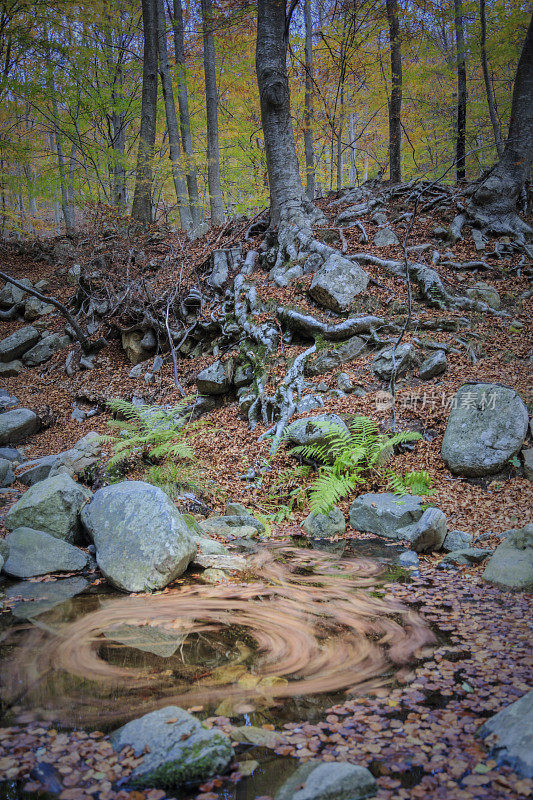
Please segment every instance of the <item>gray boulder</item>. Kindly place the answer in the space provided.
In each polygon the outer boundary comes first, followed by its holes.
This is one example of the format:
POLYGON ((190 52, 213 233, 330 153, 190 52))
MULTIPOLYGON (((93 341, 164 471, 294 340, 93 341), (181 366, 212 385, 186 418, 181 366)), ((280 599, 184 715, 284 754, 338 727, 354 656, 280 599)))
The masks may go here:
POLYGON ((21 464, 17 472, 17 479, 26 485, 30 486, 49 477, 59 474, 66 474, 72 476, 80 474, 87 468, 95 463, 98 459, 101 448, 100 436, 95 432, 90 432, 70 449, 54 455, 44 456, 21 464))
POLYGON ((506 538, 499 545, 490 559, 483 573, 483 578, 490 582, 506 588, 521 590, 531 590, 533 586, 533 524, 528 524, 524 528, 510 531, 505 534, 506 538))
POLYGON ((293 422, 285 430, 284 437, 290 445, 300 445, 315 444, 320 446, 326 444, 331 437, 331 433, 327 429, 333 425, 339 428, 349 437, 350 431, 344 422, 338 415, 332 414, 323 414, 316 416, 307 418, 293 422))
MULTIPOLYGON (((396 375, 400 376, 404 374, 416 364, 416 351, 413 345, 409 343, 405 343, 399 345, 396 349, 395 355, 396 375)), ((372 364, 372 369, 376 376, 383 380, 390 380, 393 370, 393 347, 386 347, 377 354, 372 364)))
POLYGON ((442 560, 439 565, 439 567, 444 568, 448 566, 459 565, 471 565, 479 563, 491 556, 494 551, 491 549, 486 549, 470 547, 449 552, 442 560))
POLYGON ((40 334, 34 326, 27 326, 22 328, 0 341, 0 361, 6 363, 16 360, 36 344, 40 338, 40 334))
POLYGON ((35 297, 31 297, 26 300, 25 305, 24 318, 28 321, 34 321, 40 317, 48 315, 54 311, 53 305, 42 301, 35 297))
POLYGON ((7 447, 0 447, 0 457, 9 461, 19 463, 24 461, 24 457, 17 448, 7 447))
POLYGON ((533 482, 533 448, 522 449, 523 466, 525 477, 531 482, 533 482))
POLYGON ((30 486, 49 477, 51 469, 57 461, 58 455, 50 455, 41 457, 21 464, 17 472, 17 479, 25 485, 30 486))
POLYGON ((84 569, 88 565, 89 558, 86 553, 66 542, 56 538, 44 532, 25 527, 16 528, 6 539, 9 550, 9 554, 4 566, 4 571, 13 577, 26 578, 51 573, 66 571, 71 572, 84 569))
POLYGON ((369 770, 363 767, 343 762, 323 762, 316 760, 310 760, 299 767, 275 795, 275 800, 357 800, 374 796, 377 792, 377 783, 369 770))
POLYGON ((199 394, 210 395, 217 395, 226 393, 230 390, 233 374, 233 363, 230 358, 225 362, 218 360, 211 365, 200 372, 197 377, 197 386, 199 394))
POLYGON ((0 378, 10 377, 19 375, 23 368, 23 363, 19 360, 14 360, 6 363, 0 362, 0 378))
POLYGON ((126 592, 137 592, 150 591, 162 588, 183 573, 196 554, 196 543, 187 525, 169 498, 161 489, 140 481, 126 481, 97 490, 91 502, 82 511, 82 522, 95 546, 98 566, 111 584, 126 592))
POLYGON ((406 539, 410 542, 411 548, 416 552, 423 552, 437 550, 441 548, 447 534, 446 518, 443 512, 439 509, 435 507, 430 507, 425 510, 419 520, 415 523, 397 530, 398 538, 406 539))
POLYGON ((198 553, 204 556, 225 555, 229 554, 226 548, 221 542, 218 541, 203 535, 196 535, 193 537, 198 548, 198 553))
POLYGON ((337 507, 333 507, 331 511, 326 514, 309 514, 302 524, 303 530, 309 535, 313 537, 327 537, 344 534, 346 527, 346 523, 343 512, 337 507))
POLYGON ((5 525, 8 530, 14 530, 20 527, 27 527, 48 533, 52 536, 66 541, 72 544, 80 542, 81 530, 79 523, 79 512, 91 496, 91 492, 74 481, 68 475, 58 475, 41 481, 30 487, 20 499, 8 512, 5 519, 5 525))
POLYGON ((207 729, 192 715, 177 706, 169 706, 145 715, 126 724, 111 735, 111 741, 115 751, 119 752, 126 746, 133 747, 136 756, 144 755, 142 761, 132 772, 130 780, 133 785, 140 787, 156 787, 170 790, 178 788, 186 782, 200 782, 224 771, 233 758, 233 750, 230 740, 221 732, 213 728, 207 729))
POLYGON ((0 412, 3 412, 14 409, 19 403, 18 398, 8 392, 4 389, 0 389, 0 412))
POLYGON ((455 395, 448 420, 441 451, 442 457, 448 467, 453 473, 469 477, 476 477, 491 474, 500 471, 508 460, 520 450, 528 429, 528 412, 518 394, 511 388, 494 384, 463 384, 455 395))
MULTIPOLYGON (((26 295, 26 291, 9 283, 6 283, 0 292, 0 308, 5 309, 9 309, 14 306, 20 305, 20 304, 26 295)), ((18 282, 31 289, 33 283, 28 279, 23 279, 18 282)))
POLYGON ((446 353, 442 350, 438 350, 423 361, 419 368, 419 377, 423 380, 428 380, 441 374, 444 373, 447 368, 447 362, 446 353))
POLYGON ((28 409, 16 409, 0 414, 0 445, 13 444, 18 442, 36 432, 40 428, 40 423, 39 419, 35 413, 28 409))
POLYGON ((486 744, 499 763, 508 765, 518 774, 527 778, 533 778, 533 689, 511 704, 485 722, 478 731, 478 735, 482 738, 491 737, 486 744))
POLYGON ((422 506, 424 502, 422 497, 411 495, 400 496, 390 493, 368 493, 359 496, 351 505, 349 517, 351 526, 356 530, 374 533, 392 539, 400 539, 407 538, 401 533, 403 529, 419 521, 424 512, 422 506))
POLYGON ((70 337, 64 335, 62 336, 56 333, 52 333, 45 337, 33 347, 24 354, 22 358, 23 362, 28 366, 36 366, 47 361, 58 351, 66 347, 71 342, 70 337))
POLYGON ((447 552, 451 552, 468 548, 470 548, 473 542, 473 535, 459 530, 454 530, 447 533, 443 543, 442 549, 447 552))
POLYGON ((305 367, 305 374, 312 376, 323 374, 335 370, 342 364, 351 361, 361 355, 365 349, 366 345, 365 341, 357 336, 353 336, 338 347, 320 351, 318 354, 307 361, 305 367))
POLYGON ((379 230, 378 230, 374 237, 374 242, 375 246, 380 247, 386 247, 399 245, 399 240, 395 233, 388 227, 385 227, 379 230))
POLYGON ((12 462, 9 460, 4 458, 0 458, 0 487, 6 487, 11 485, 15 481, 15 476, 12 467, 12 462))
POLYGON ((310 296, 320 305, 338 313, 347 311, 356 296, 365 290, 368 284, 369 278, 359 265, 337 254, 332 254, 314 276, 309 291, 310 296))
POLYGON ((472 288, 466 289, 466 295, 471 299, 480 301, 485 303, 490 307, 494 309, 500 309, 500 297, 496 289, 492 286, 482 281, 477 281, 472 288))

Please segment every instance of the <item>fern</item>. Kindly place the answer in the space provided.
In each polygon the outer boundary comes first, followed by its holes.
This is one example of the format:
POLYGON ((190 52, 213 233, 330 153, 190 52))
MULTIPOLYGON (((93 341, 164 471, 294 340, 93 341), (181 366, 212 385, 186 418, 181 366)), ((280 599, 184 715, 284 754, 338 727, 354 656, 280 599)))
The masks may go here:
POLYGON ((358 484, 364 484, 373 473, 380 476, 386 475, 394 484, 396 492, 405 489, 405 481, 390 470, 384 470, 384 463, 397 445, 418 440, 421 435, 415 432, 404 431, 391 436, 380 434, 377 424, 367 417, 357 416, 351 423, 348 432, 344 426, 324 420, 318 420, 313 423, 325 435, 316 442, 291 448, 291 454, 321 463, 319 474, 311 486, 310 505, 312 513, 328 513, 336 503, 355 489, 358 484))
POLYGON ((401 476, 391 471, 388 474, 388 487, 394 492, 401 495, 407 494, 409 491, 416 495, 423 495, 430 496, 435 493, 435 489, 431 488, 433 481, 428 472, 424 470, 421 471, 415 470, 401 476))

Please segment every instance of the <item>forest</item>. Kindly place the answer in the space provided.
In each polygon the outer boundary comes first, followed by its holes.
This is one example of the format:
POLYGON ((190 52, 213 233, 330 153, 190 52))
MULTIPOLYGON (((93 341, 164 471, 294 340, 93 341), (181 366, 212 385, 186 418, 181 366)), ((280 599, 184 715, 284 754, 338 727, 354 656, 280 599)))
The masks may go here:
POLYGON ((185 0, 0 0, 0 800, 520 800, 533 794, 533 671, 530 622, 533 585, 533 335, 533 21, 531 4, 514 0, 185 0))

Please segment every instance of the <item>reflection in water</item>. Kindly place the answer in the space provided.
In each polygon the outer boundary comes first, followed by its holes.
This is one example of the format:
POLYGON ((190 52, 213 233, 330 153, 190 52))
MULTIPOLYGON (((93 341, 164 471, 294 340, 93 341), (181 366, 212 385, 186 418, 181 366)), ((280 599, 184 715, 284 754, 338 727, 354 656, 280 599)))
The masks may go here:
POLYGON ((192 585, 161 594, 113 598, 76 620, 53 625, 40 622, 40 627, 24 633, 3 672, 1 683, 3 700, 23 699, 26 708, 39 705, 53 709, 54 717, 66 724, 108 723, 170 704, 217 707, 220 714, 233 708, 241 713, 280 698, 346 690, 354 693, 384 685, 390 678, 390 669, 409 663, 421 647, 434 641, 433 635, 419 615, 396 601, 368 593, 377 582, 383 566, 363 558, 340 560, 330 553, 271 545, 249 559, 253 582, 230 585, 203 586, 192 585))

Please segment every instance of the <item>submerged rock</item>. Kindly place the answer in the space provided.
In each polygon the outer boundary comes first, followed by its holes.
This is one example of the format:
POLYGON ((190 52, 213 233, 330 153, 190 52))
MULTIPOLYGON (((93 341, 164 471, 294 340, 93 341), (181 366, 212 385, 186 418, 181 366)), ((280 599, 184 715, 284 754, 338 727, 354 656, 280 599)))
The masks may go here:
POLYGON ((225 770, 234 756, 230 740, 221 732, 213 728, 207 729, 192 715, 177 706, 168 706, 131 721, 113 733, 110 739, 117 753, 127 746, 133 747, 136 756, 144 755, 141 763, 133 771, 130 779, 132 784, 139 787, 156 787, 170 790, 178 788, 186 782, 201 782, 225 770))
POLYGON ((88 581, 81 577, 71 577, 47 583, 37 583, 22 581, 10 586, 6 591, 6 597, 20 600, 12 607, 12 614, 19 619, 32 619, 77 595, 83 592, 89 585, 88 581))
POLYGON ((327 763, 316 760, 311 760, 301 765, 275 795, 275 800, 358 800, 374 796, 377 792, 377 783, 369 770, 363 767, 343 762, 331 762, 327 763))
POLYGON ((486 743, 492 753, 497 758, 498 763, 508 765, 518 774, 527 778, 533 778, 533 689, 485 722, 478 731, 478 735, 482 738, 490 737, 490 741, 486 743))

